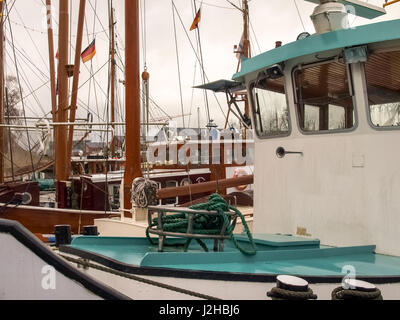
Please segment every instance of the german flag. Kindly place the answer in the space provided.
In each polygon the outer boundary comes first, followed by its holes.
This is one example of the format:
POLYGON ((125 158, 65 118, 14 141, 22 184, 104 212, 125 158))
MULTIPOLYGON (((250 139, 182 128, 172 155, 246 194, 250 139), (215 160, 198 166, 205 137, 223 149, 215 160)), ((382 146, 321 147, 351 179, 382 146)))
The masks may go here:
POLYGON ((191 26, 190 31, 191 31, 198 28, 198 25, 201 19, 201 12, 200 8, 197 12, 193 22, 191 26))
POLYGON ((96 52, 95 43, 95 38, 92 43, 82 52, 81 56, 83 63, 87 63, 85 62, 89 61, 95 56, 96 52))

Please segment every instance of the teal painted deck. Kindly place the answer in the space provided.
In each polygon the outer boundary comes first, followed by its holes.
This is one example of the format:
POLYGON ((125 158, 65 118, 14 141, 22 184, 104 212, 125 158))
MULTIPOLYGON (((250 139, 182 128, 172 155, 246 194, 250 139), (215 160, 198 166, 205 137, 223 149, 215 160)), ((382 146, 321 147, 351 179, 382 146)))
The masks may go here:
POLYGON ((312 54, 341 48, 400 39, 400 35, 398 31, 400 28, 400 19, 382 22, 321 34, 316 34, 301 40, 295 41, 274 49, 268 51, 252 58, 243 61, 241 71, 233 76, 234 80, 243 82, 243 77, 248 74, 262 70, 267 67, 296 58, 312 54))
MULTIPOLYGON (((346 264, 354 267, 358 276, 385 277, 400 276, 400 258, 382 255, 374 253, 375 245, 337 248, 320 246, 318 239, 309 239, 285 235, 255 235, 258 252, 255 256, 245 256, 236 249, 230 241, 225 241, 225 252, 203 252, 198 244, 193 241, 188 252, 183 252, 181 247, 167 247, 165 252, 159 253, 156 246, 151 246, 146 238, 85 237, 76 237, 69 247, 103 256, 129 265, 147 267, 156 267, 191 270, 227 272, 254 274, 286 274, 310 276, 343 276, 342 269, 346 264)), ((184 243, 180 239, 168 239, 176 243, 184 243)), ((207 241, 208 248, 212 249, 213 245, 212 241, 207 241)), ((245 244, 246 240, 242 237, 241 243, 245 244)))

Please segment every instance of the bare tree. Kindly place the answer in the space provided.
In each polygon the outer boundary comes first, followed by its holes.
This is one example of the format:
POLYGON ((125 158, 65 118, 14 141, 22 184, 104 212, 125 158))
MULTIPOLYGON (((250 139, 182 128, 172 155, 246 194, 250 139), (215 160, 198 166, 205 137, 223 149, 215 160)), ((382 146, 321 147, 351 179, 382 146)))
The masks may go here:
POLYGON ((18 124, 22 121, 16 117, 21 116, 21 112, 18 106, 21 101, 21 97, 19 85, 16 77, 9 74, 6 78, 6 83, 5 87, 6 93, 5 110, 4 115, 5 113, 5 121, 11 124, 18 124), (12 119, 8 119, 9 116, 12 119))

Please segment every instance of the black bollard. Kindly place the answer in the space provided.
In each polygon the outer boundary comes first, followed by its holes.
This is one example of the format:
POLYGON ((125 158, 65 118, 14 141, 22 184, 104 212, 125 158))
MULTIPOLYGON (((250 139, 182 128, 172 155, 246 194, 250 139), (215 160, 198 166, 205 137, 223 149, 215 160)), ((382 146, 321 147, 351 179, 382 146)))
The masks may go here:
POLYGON ((267 296, 274 300, 306 300, 317 299, 317 297, 309 287, 308 282, 303 279, 296 277, 288 275, 281 275, 277 277, 277 283, 276 287, 272 288, 271 291, 267 292, 267 296))
POLYGON ((88 236, 97 236, 99 235, 97 226, 93 225, 91 226, 84 226, 83 228, 84 232, 83 230, 83 235, 88 236))
POLYGON ((67 245, 71 243, 72 239, 71 232, 71 226, 69 225, 56 225, 55 228, 55 243, 56 247, 59 247, 59 245, 63 245, 67 244, 67 245))

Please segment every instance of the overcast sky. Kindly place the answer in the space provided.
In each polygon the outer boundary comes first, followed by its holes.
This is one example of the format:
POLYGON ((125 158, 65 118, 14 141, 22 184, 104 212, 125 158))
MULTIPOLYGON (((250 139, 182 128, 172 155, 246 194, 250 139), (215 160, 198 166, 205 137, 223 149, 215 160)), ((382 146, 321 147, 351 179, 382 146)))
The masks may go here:
MULTIPOLYGON (((28 96, 24 101, 27 115, 42 116, 51 109, 50 102, 47 33, 45 25, 45 15, 44 0, 15 0, 7 0, 10 13, 10 24, 6 22, 6 73, 15 76, 14 52, 11 45, 13 39, 19 68, 19 74, 24 92, 28 96), (29 94, 34 89, 35 95, 29 94)), ((146 60, 150 78, 150 97, 171 116, 180 116, 181 106, 172 6, 171 0, 140 0, 145 2, 145 28, 142 20, 141 26, 146 36, 146 60)), ((205 71, 209 80, 230 79, 236 70, 237 60, 232 47, 240 41, 243 26, 241 13, 225 0, 195 1, 198 8, 202 2, 202 18, 200 24, 200 32, 205 71)), ((80 76, 79 107, 79 116, 86 118, 88 106, 95 116, 94 121, 106 119, 104 111, 107 104, 108 42, 108 0, 87 0, 83 49, 95 38, 97 54, 93 60, 83 65, 80 76), (96 73, 95 80, 89 80, 91 67, 96 73)), ((315 33, 310 17, 315 5, 302 0, 296 0, 299 11, 297 11, 294 0, 250 0, 251 42, 253 55, 272 49, 278 40, 284 44, 295 40, 298 34, 304 31, 315 33)), ((206 124, 206 110, 202 91, 192 89, 193 85, 201 85, 199 66, 186 34, 196 47, 195 31, 189 31, 194 16, 192 0, 173 0, 179 13, 175 18, 184 113, 192 113, 189 125, 197 127, 197 108, 200 107, 202 127, 206 124), (181 25, 180 17, 185 27, 187 35, 181 25)), ((118 51, 118 80, 123 80, 124 44, 124 0, 113 0, 116 13, 116 24, 118 51)), ((74 53, 77 17, 79 0, 71 0, 71 65, 74 59, 74 53)), ((211 116, 220 126, 224 126, 224 117, 213 95, 209 93, 208 97, 211 116)), ((388 7, 388 14, 374 21, 391 20, 400 18, 400 4, 388 7)), ((58 1, 53 0, 55 27, 55 51, 58 46, 58 1)), ((119 111, 118 122, 123 120, 123 87, 120 83, 118 91, 119 111)), ((367 19, 350 17, 350 22, 355 26, 369 23, 367 19)), ((225 113, 227 109, 225 96, 221 94, 217 96, 225 113)), ((152 115, 156 118, 162 117, 163 113, 152 105, 152 115)), ((367 2, 382 6, 383 0, 371 0, 367 2)), ((185 116, 186 127, 189 122, 189 116, 185 116)), ((241 1, 231 0, 232 3, 239 5, 241 1)), ((144 59, 141 50, 142 69, 144 59)), ((181 125, 181 119, 177 118, 181 125)))

